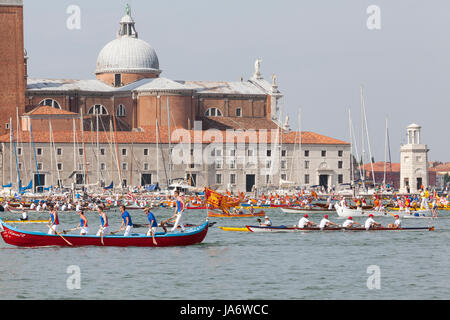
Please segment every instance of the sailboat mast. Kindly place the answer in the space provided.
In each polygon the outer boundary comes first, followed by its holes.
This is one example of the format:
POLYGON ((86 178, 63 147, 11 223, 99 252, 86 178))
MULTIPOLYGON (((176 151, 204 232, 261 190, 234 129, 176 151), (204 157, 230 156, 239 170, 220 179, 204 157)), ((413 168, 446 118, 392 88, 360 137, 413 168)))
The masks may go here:
POLYGON ((354 178, 353 175, 353 146, 352 135, 353 137, 352 131, 352 127, 351 112, 350 107, 348 111, 349 115, 349 126, 350 144, 350 182, 352 187, 353 185, 354 178))
POLYGON ((301 159, 302 155, 302 134, 301 130, 302 128, 301 124, 302 124, 301 114, 302 110, 301 106, 299 106, 298 124, 299 128, 299 158, 298 160, 299 164, 298 169, 299 173, 298 171, 299 178, 298 176, 299 182, 299 186, 301 186, 301 175, 302 163, 301 159))
POLYGON ((168 153, 169 159, 169 183, 171 183, 172 179, 172 159, 171 140, 171 135, 170 110, 170 103, 169 98, 167 95, 166 100, 168 119, 168 135, 169 151, 169 155, 168 153))
POLYGON ((387 158, 387 139, 388 121, 386 116, 385 123, 385 142, 384 159, 384 172, 383 181, 383 185, 386 186, 386 174, 387 162, 386 164, 387 158))

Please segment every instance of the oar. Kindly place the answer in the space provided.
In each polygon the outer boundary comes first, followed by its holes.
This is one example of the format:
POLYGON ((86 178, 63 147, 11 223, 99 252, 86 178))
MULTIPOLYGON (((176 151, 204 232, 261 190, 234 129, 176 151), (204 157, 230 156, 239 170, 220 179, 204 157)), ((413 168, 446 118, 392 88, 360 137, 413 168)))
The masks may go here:
POLYGON ((80 229, 80 227, 76 227, 76 228, 69 229, 67 230, 63 230, 63 233, 66 234, 66 233, 74 231, 80 229))
POLYGON ((73 246, 73 244, 71 243, 58 232, 56 230, 52 229, 56 234, 60 236, 63 240, 71 246, 73 246))
POLYGON ((123 230, 117 230, 119 231, 110 232, 110 234, 115 235, 115 234, 120 232, 121 231, 123 230))

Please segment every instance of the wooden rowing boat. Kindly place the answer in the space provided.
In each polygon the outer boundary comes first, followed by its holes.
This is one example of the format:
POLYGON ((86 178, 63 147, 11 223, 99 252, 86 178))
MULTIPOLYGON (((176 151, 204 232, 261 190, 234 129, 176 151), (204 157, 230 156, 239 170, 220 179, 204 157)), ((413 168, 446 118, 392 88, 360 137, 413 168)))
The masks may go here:
POLYGON ((252 214, 250 213, 236 214, 218 213, 210 211, 209 213, 208 211, 208 217, 224 217, 228 218, 230 217, 234 218, 253 217, 263 217, 265 216, 265 212, 263 211, 252 214))
POLYGON ((257 226, 245 226, 251 232, 257 233, 268 232, 303 232, 308 231, 306 232, 313 231, 434 231, 434 227, 426 227, 399 228, 397 229, 380 227, 382 228, 375 228, 367 230, 367 229, 361 227, 355 228, 347 228, 339 227, 331 228, 333 227, 321 229, 317 227, 305 228, 299 228, 295 226, 273 226, 269 227, 257 226))
POLYGON ((287 213, 295 213, 299 214, 310 213, 320 213, 331 212, 335 212, 335 210, 333 208, 332 210, 319 208, 304 208, 298 207, 300 208, 291 207, 289 208, 280 208, 282 212, 287 213))
POLYGON ((22 247, 62 246, 100 246, 123 247, 157 247, 186 246, 201 243, 205 238, 208 231, 208 221, 199 226, 190 228, 186 228, 185 232, 178 231, 167 233, 156 233, 155 238, 157 245, 154 244, 151 235, 150 237, 145 234, 139 234, 135 233, 125 237, 122 235, 106 235, 102 237, 91 235, 82 236, 78 235, 64 235, 64 239, 61 235, 51 235, 41 232, 24 231, 8 225, 0 220, 2 228, 1 234, 6 244, 22 247))
POLYGON ((220 227, 222 226, 218 227, 220 229, 224 231, 239 232, 249 232, 248 228, 246 227, 220 227))

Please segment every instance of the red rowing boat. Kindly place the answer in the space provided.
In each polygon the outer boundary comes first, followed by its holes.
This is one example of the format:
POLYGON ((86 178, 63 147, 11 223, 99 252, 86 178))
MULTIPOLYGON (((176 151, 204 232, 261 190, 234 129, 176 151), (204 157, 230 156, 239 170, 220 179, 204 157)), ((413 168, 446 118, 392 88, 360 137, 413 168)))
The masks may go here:
POLYGON ((208 221, 198 226, 190 228, 186 228, 185 232, 178 231, 167 233, 156 233, 155 238, 157 245, 154 244, 151 236, 136 233, 126 237, 122 235, 107 235, 103 237, 92 235, 81 236, 79 235, 49 235, 45 233, 39 232, 24 231, 10 226, 0 220, 3 230, 1 234, 5 242, 11 245, 22 247, 62 246, 72 246, 76 247, 83 246, 104 246, 127 247, 157 247, 186 246, 201 243, 205 238, 208 231, 208 221))

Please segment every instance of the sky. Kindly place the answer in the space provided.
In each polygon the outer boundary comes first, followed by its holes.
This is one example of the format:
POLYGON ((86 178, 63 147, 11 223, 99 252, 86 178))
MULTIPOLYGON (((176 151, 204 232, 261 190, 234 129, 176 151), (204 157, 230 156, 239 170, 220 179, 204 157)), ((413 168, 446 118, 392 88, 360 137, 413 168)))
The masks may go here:
POLYGON ((392 162, 399 162, 400 145, 406 143, 406 127, 413 122, 422 126, 422 142, 429 146, 429 161, 450 162, 449 145, 450 101, 450 0, 339 0, 280 0, 276 1, 260 0, 168 0, 160 1, 150 0, 41 1, 24 0, 24 19, 25 47, 28 53, 28 75, 33 78, 66 79, 93 79, 97 55, 106 44, 115 38, 127 3, 131 6, 139 38, 149 43, 157 52, 163 77, 175 80, 237 81, 242 77, 247 80, 253 75, 255 59, 262 59, 261 72, 269 82, 275 73, 280 90, 284 95, 282 116, 289 115, 291 128, 295 130, 299 128, 299 107, 301 107, 301 129, 350 142, 349 115, 350 110, 356 137, 356 144, 361 151, 361 85, 363 89, 371 151, 375 161, 383 161, 385 152, 385 124, 387 118, 392 162), (67 10, 72 4, 80 7, 80 29, 69 29, 66 24, 71 15, 67 10), (374 4, 379 10, 379 16, 367 9, 374 4), (369 29, 368 25, 376 24, 379 29, 369 29))

